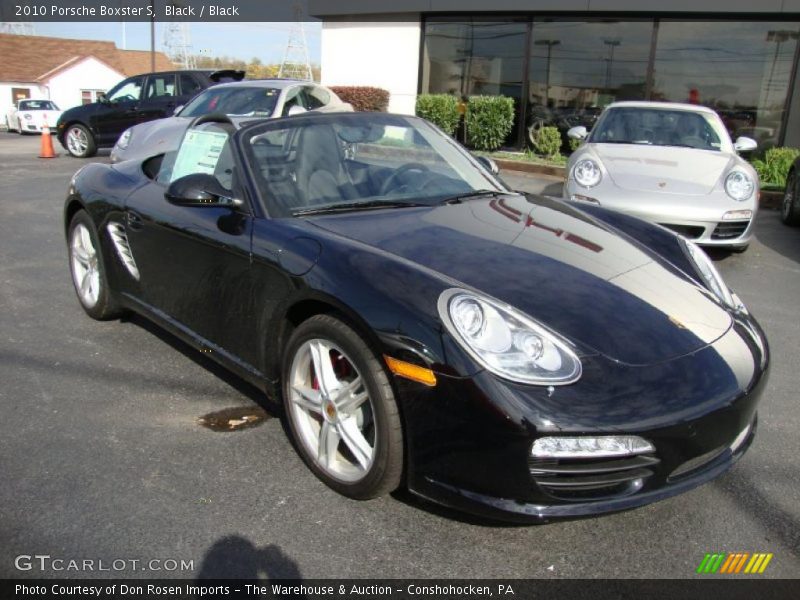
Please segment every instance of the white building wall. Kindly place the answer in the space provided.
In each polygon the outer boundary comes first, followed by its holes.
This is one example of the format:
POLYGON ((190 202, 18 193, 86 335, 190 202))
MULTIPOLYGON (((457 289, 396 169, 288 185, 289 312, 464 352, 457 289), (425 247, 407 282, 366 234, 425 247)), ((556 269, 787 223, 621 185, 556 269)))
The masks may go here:
POLYGON ((92 57, 88 57, 83 60, 57 73, 47 81, 51 98, 62 111, 81 104, 81 90, 98 90, 107 91, 126 77, 123 74, 113 69, 104 63, 92 57))
POLYGON ((390 92, 389 112, 414 114, 418 86, 421 27, 418 15, 409 15, 409 21, 397 20, 382 22, 347 22, 323 21, 321 45, 321 75, 323 85, 348 85, 380 87, 390 92))
POLYGON ((0 82, 0 125, 4 124, 2 115, 5 115, 7 111, 13 104, 12 89, 17 88, 26 89, 30 90, 30 99, 48 99, 46 88, 32 83, 0 82))

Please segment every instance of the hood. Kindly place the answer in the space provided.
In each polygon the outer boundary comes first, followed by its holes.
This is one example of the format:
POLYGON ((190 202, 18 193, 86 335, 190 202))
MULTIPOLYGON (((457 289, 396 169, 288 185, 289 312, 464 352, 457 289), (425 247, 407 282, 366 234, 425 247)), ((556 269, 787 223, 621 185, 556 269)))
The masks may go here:
POLYGON ((619 188, 641 192, 699 196, 711 193, 723 175, 730 167, 735 159, 731 154, 723 152, 678 147, 656 146, 629 144, 591 144, 591 149, 602 162, 610 178, 619 188))
POLYGON ((101 114, 114 110, 117 108, 109 104, 105 104, 98 102, 76 106, 63 111, 61 114, 60 120, 64 122, 78 120, 84 120, 94 115, 101 114))
POLYGON ((26 120, 24 115, 30 115, 33 122, 39 124, 47 123, 48 127, 55 128, 56 124, 62 113, 57 110, 32 110, 28 111, 26 110, 17 112, 19 119, 26 120))
POLYGON ((152 156, 177 149, 186 130, 192 122, 191 118, 172 116, 142 123, 132 127, 133 134, 129 146, 129 150, 139 149, 146 150, 146 156, 152 156))
POLYGON ((577 210, 557 200, 510 195, 502 198, 473 200, 451 205, 356 212, 307 218, 316 226, 347 238, 354 239, 422 265, 520 309, 533 318, 589 351, 599 352, 613 360, 636 365, 652 364, 691 353, 715 341, 731 327, 731 317, 708 293, 671 266, 577 210))

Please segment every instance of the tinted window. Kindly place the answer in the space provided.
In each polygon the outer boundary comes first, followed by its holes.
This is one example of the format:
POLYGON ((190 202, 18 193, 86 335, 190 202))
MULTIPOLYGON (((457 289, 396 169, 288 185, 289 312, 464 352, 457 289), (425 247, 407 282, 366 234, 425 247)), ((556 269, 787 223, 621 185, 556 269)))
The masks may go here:
POLYGON ((211 87, 195 98, 181 111, 180 116, 194 117, 217 112, 231 116, 242 116, 271 117, 281 91, 274 88, 268 88, 248 86, 236 87, 211 87))
POLYGON ((146 98, 169 97, 175 96, 175 74, 168 74, 166 75, 151 75, 148 79, 146 98))
POLYGON ((108 100, 112 102, 127 101, 135 101, 140 99, 144 77, 135 77, 124 81, 109 92, 108 96, 108 100))
POLYGON ((53 102, 44 100, 28 100, 24 101, 21 101, 19 105, 19 110, 58 110, 58 108, 53 102))
POLYGON ((179 75, 181 95, 187 96, 197 94, 202 88, 199 82, 195 80, 195 78, 188 74, 184 73, 179 75))

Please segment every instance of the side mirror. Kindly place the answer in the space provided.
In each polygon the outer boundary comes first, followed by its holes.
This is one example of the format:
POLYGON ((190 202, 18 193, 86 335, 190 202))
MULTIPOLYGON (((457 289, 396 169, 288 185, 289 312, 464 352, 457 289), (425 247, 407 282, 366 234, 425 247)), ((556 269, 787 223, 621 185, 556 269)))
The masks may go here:
POLYGON ((184 107, 184 105, 179 105, 174 109, 173 114, 175 116, 177 116, 184 107))
POLYGON ((200 207, 237 207, 241 205, 241 201, 230 196, 230 192, 224 189, 214 176, 203 173, 195 173, 180 178, 172 182, 165 193, 165 198, 171 203, 179 206, 200 207))
POLYGON ((307 112, 307 110, 301 106, 297 105, 292 105, 289 109, 287 116, 293 116, 303 114, 307 112))
POLYGON ((567 133, 568 137, 574 139, 579 140, 583 140, 588 136, 588 132, 585 126, 577 126, 569 129, 567 133))
POLYGON ((488 157, 484 156, 476 156, 475 158, 487 169, 494 175, 498 175, 500 171, 499 167, 496 162, 492 159, 488 157))
POLYGON ((734 146, 735 152, 750 152, 756 149, 758 145, 754 139, 747 137, 741 136, 736 139, 734 146))
POLYGON ((111 102, 105 94, 99 94, 97 97, 97 102, 101 103, 102 104, 110 104, 111 102))

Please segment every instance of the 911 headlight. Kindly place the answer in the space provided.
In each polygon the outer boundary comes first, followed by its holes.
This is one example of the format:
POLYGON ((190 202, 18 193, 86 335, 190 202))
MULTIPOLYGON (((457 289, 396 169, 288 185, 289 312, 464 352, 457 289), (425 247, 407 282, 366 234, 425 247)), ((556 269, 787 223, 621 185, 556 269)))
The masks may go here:
POLYGON ((23 118, 27 120, 32 120, 33 117, 32 116, 30 113, 27 113, 23 115, 23 118))
POLYGON ((733 296, 712 262, 703 250, 693 242, 684 238, 680 238, 686 252, 709 289, 725 304, 729 307, 734 309, 738 308, 738 303, 734 301, 733 296))
POLYGON ((591 159, 582 159, 577 162, 573 168, 573 177, 578 184, 586 188, 590 188, 599 184, 602 179, 602 172, 598 163, 591 159))
POLYGON ((744 201, 748 199, 752 196, 754 189, 754 183, 751 177, 742 171, 734 170, 729 173, 725 180, 725 192, 733 199, 739 201, 744 201))
POLYGON ((493 299, 465 290, 454 288, 441 293, 438 303, 439 314, 449 332, 469 352, 472 357, 488 370, 504 378, 521 383, 540 385, 565 385, 577 381, 581 375, 581 362, 566 342, 522 313, 493 299))
POLYGON ((131 127, 123 132, 116 144, 118 148, 123 150, 128 148, 133 132, 131 127))

